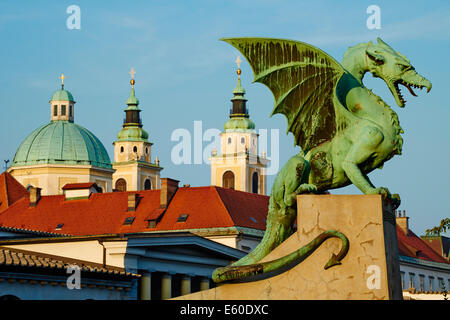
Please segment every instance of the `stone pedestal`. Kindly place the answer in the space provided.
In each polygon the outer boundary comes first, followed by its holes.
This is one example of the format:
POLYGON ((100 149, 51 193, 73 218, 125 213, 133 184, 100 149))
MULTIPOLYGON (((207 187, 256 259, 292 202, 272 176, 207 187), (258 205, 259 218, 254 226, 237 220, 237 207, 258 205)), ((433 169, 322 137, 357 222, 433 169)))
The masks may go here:
POLYGON ((378 195, 299 195, 297 199, 298 206, 297 231, 261 261, 269 261, 282 257, 307 244, 325 230, 337 230, 346 235, 350 244, 348 254, 341 260, 342 264, 325 270, 324 267, 333 253, 338 253, 341 247, 341 241, 336 238, 328 239, 305 260, 286 271, 269 278, 256 281, 221 285, 215 288, 179 297, 179 299, 231 300, 260 299, 300 300, 315 299, 339 300, 402 299, 394 209, 378 195))

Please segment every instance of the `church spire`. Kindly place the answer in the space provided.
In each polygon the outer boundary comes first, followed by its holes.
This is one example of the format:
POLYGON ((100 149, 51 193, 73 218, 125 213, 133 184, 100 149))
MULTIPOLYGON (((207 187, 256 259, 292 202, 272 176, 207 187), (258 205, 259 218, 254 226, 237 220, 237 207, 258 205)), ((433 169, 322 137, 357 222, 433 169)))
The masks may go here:
POLYGON ((131 68, 130 75, 131 73, 131 78, 130 82, 131 86, 131 92, 129 97, 125 103, 129 106, 125 109, 126 117, 123 127, 124 126, 137 126, 142 127, 142 125, 140 117, 140 111, 142 111, 138 108, 139 102, 135 95, 134 85, 135 85, 134 75, 135 73, 134 68, 131 68))
POLYGON ((244 96, 246 92, 244 88, 242 86, 240 76, 242 72, 240 68, 240 64, 242 61, 239 56, 238 56, 235 62, 237 62, 236 63, 238 67, 237 72, 238 78, 237 85, 233 91, 233 93, 234 97, 231 99, 232 103, 232 109, 230 113, 230 118, 235 117, 244 117, 248 118, 249 117, 248 110, 246 106, 246 102, 247 100, 244 96))

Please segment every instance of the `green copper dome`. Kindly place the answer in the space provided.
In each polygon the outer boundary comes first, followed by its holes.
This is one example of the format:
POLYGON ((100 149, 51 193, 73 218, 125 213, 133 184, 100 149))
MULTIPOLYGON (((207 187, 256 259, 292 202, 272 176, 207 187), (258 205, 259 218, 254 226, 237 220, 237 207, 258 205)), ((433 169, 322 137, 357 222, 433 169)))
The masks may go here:
POLYGON ((63 90, 59 90, 54 93, 50 101, 69 101, 74 102, 74 99, 72 95, 69 91, 62 89, 63 90))
POLYGON ((225 131, 230 130, 253 130, 255 129, 255 125, 249 118, 245 117, 232 117, 225 123, 224 128, 225 131))
POLYGON ((130 96, 127 100, 126 103, 128 106, 127 110, 135 109, 139 110, 137 106, 139 104, 139 100, 136 98, 134 88, 133 89, 132 87, 130 96))
POLYGON ((124 126, 122 130, 118 133, 117 137, 118 141, 141 141, 148 142, 148 134, 142 127, 136 126, 124 126))
POLYGON ((53 121, 36 129, 21 143, 15 155, 11 166, 24 166, 44 164, 83 165, 91 165, 97 167, 108 168, 112 168, 110 159, 105 148, 98 138, 88 130, 72 122, 59 120, 60 121, 53 121))

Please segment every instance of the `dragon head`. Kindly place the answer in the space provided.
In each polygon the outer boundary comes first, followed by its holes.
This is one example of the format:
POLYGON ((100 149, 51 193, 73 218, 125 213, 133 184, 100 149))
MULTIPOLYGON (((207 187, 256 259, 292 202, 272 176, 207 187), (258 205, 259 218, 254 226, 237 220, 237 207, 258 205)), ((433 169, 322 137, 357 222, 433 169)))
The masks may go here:
POLYGON ((411 87, 423 89, 422 88, 426 87, 428 92, 430 91, 432 86, 431 82, 417 73, 407 57, 393 49, 378 37, 376 45, 369 41, 366 51, 366 63, 370 71, 374 77, 378 77, 384 80, 389 88, 395 99, 399 107, 404 107, 406 101, 402 95, 399 86, 400 84, 406 87, 413 96, 417 96, 411 87))

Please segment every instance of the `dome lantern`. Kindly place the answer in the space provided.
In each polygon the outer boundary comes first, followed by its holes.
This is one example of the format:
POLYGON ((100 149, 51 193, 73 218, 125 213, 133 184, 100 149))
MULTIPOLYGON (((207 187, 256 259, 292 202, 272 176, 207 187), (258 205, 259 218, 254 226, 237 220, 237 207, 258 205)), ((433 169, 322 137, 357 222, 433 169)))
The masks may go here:
POLYGON ((71 93, 64 89, 64 78, 66 77, 62 73, 60 77, 61 81, 61 89, 56 91, 49 102, 51 106, 51 121, 57 121, 61 120, 65 121, 74 122, 74 104, 76 103, 71 93))

